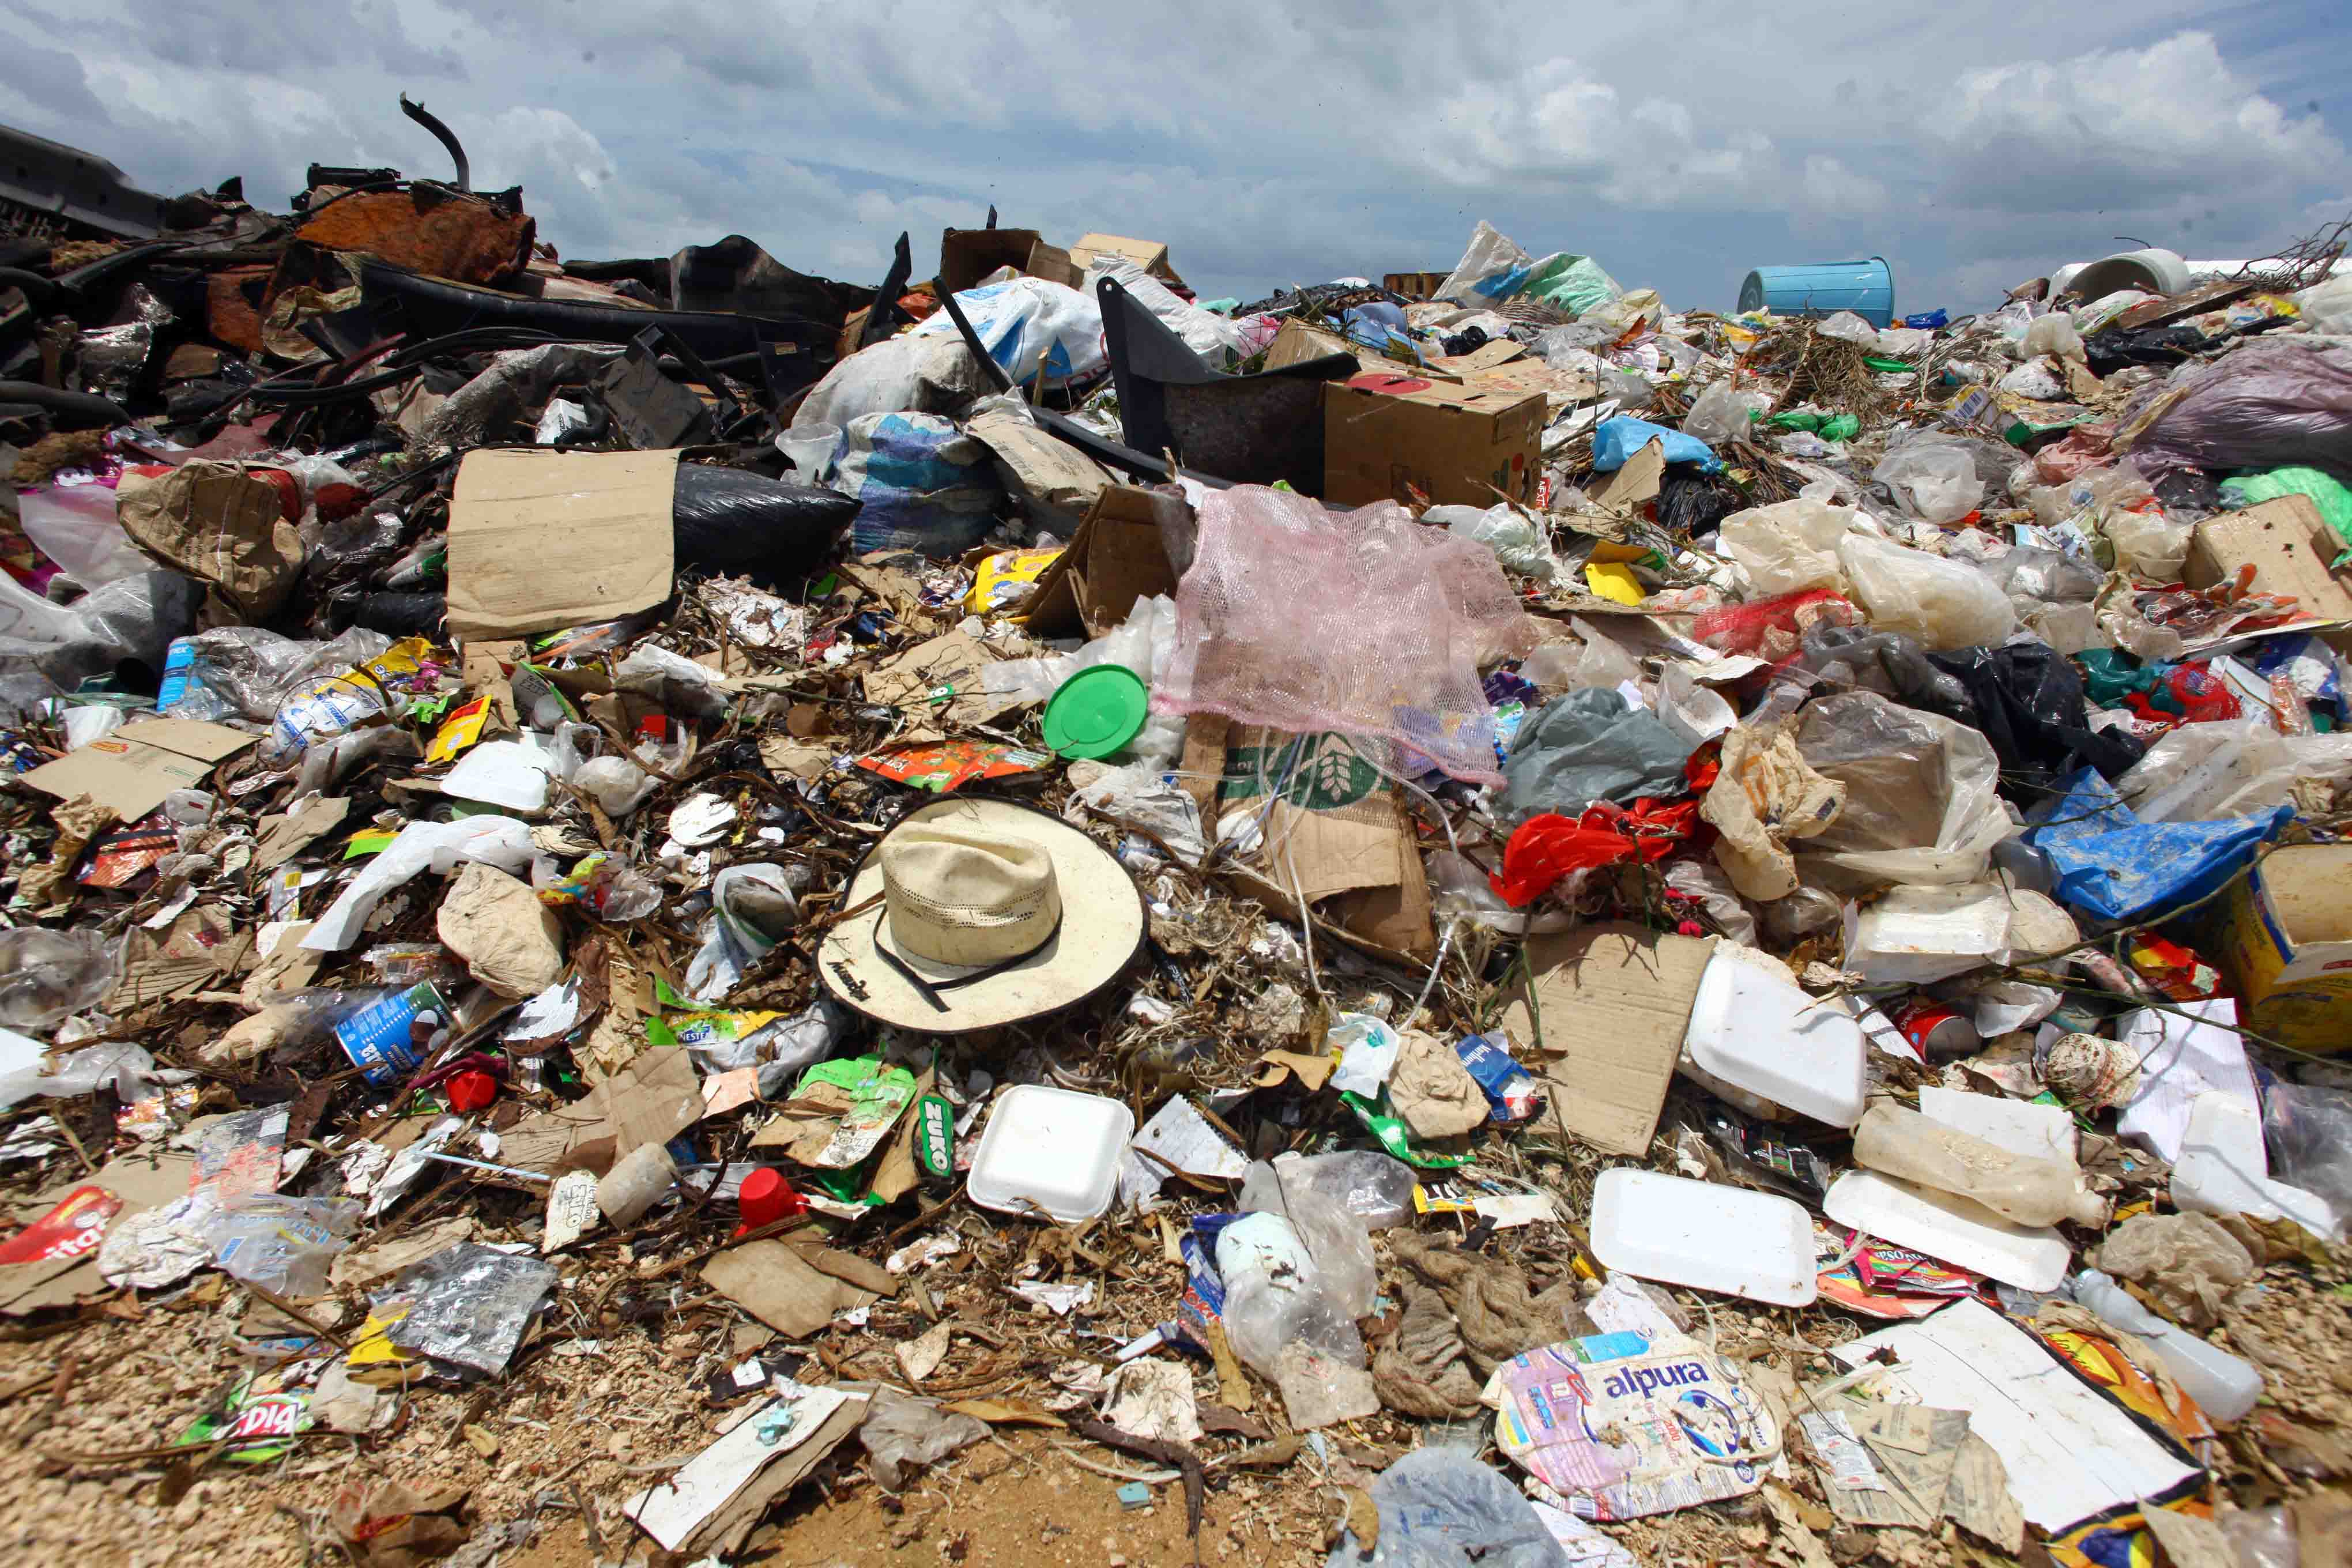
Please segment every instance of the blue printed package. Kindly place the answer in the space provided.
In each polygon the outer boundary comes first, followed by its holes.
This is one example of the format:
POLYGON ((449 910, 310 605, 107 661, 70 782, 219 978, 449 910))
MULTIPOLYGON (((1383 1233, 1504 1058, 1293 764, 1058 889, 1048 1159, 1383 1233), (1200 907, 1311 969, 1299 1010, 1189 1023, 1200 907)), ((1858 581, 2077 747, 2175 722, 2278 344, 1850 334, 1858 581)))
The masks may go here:
POLYGON ((427 981, 383 997, 359 1011, 336 1028, 336 1039, 370 1085, 389 1088, 415 1068, 432 1050, 447 1039, 451 1026, 451 1008, 433 983, 427 981))
POLYGON ((1196 1215, 1179 1245, 1187 1270, 1186 1287, 1179 1307, 1179 1324, 1182 1340, 1204 1353, 1208 1352, 1207 1323, 1221 1320, 1223 1307, 1223 1283, 1214 1262, 1217 1238, 1225 1226, 1243 1216, 1234 1212, 1196 1215))
POLYGON ((1490 1105, 1490 1120, 1497 1124, 1517 1122, 1534 1114, 1543 1104, 1536 1080, 1509 1056, 1507 1037, 1498 1031, 1467 1037, 1455 1043, 1457 1055, 1482 1089, 1490 1105))

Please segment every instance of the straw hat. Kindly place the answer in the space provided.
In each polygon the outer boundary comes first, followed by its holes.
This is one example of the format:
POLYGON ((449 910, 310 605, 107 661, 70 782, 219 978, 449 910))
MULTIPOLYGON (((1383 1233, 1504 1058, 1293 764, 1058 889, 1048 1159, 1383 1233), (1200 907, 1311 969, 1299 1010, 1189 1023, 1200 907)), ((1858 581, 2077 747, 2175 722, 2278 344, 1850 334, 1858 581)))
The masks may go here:
POLYGON ((1116 858, 1078 828, 1043 812, 1001 800, 950 798, 917 809, 889 832, 854 875, 841 906, 852 910, 880 894, 882 903, 832 928, 819 946, 818 966, 825 990, 841 1003, 877 1021, 925 1033, 959 1034, 1018 1022, 1079 1002, 1110 983, 1138 953, 1148 927, 1141 892, 1116 858))

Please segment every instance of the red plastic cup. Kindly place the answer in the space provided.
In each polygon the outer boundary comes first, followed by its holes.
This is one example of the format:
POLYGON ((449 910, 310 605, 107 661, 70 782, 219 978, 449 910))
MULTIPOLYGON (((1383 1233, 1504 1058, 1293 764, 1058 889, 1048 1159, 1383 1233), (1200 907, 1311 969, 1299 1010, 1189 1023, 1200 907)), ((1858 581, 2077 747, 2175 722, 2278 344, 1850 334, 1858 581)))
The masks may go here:
POLYGON ((467 1070, 455 1075, 448 1079, 445 1088, 451 1110, 460 1113, 476 1111, 488 1107, 497 1098, 499 1087, 497 1079, 490 1074, 480 1070, 467 1070))
POLYGON ((741 1185, 739 1201, 743 1230, 757 1229, 806 1211, 806 1202, 775 1167, 761 1167, 747 1174, 741 1185))

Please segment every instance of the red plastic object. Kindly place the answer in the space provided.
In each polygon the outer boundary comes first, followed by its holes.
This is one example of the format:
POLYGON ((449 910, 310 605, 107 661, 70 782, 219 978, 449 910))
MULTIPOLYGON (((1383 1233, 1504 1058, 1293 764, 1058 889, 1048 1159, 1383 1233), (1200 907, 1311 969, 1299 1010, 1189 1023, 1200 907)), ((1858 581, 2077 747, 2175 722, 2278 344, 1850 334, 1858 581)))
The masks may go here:
POLYGON ((2242 714, 2238 700, 2224 680, 2204 665, 2181 665, 2167 679, 2173 697, 2179 703, 2188 722, 2205 722, 2237 719, 2242 714))
POLYGON ((739 1202, 742 1223, 738 1228, 739 1235, 806 1212, 806 1201, 774 1167, 761 1167, 747 1174, 740 1188, 739 1202))
POLYGON ((1598 802, 1577 819, 1549 814, 1532 817, 1521 825, 1506 846, 1502 871, 1489 877, 1492 889, 1514 908, 1524 907, 1572 872, 1633 859, 1656 861, 1690 837, 1697 814, 1696 801, 1666 805, 1644 796, 1631 810, 1598 802))
POLYGON ((1765 657, 1778 658, 1793 652, 1804 629, 1820 623, 1852 626, 1864 623, 1864 616, 1849 601, 1830 590, 1817 589, 1703 612, 1694 619, 1691 635, 1695 639, 1725 653, 1755 655, 1772 646, 1765 657))
POLYGON ((445 1090, 452 1110, 462 1113, 471 1112, 486 1108, 496 1100, 499 1089, 498 1080, 488 1073, 478 1070, 467 1070, 455 1075, 446 1082, 445 1090))

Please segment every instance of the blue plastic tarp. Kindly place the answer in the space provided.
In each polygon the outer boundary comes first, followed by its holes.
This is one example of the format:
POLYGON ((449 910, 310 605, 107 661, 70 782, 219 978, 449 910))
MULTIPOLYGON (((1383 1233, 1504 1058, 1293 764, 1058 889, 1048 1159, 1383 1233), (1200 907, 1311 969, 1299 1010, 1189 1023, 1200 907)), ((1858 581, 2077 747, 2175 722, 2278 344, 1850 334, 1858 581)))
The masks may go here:
POLYGON ((2029 828, 2025 837, 2051 859, 2059 900, 2098 920, 2116 921, 2176 908, 2220 889, 2294 818, 2294 807, 2284 804, 2268 814, 2210 821, 2142 823, 2095 769, 2077 772, 2042 825, 2029 828))
POLYGON ((1711 474, 1724 467, 1707 444, 1690 435, 1631 417, 1620 416, 1601 422, 1595 429, 1592 445, 1594 468, 1605 472, 1616 470, 1653 439, 1662 443, 1664 458, 1668 462, 1694 462, 1711 474))

